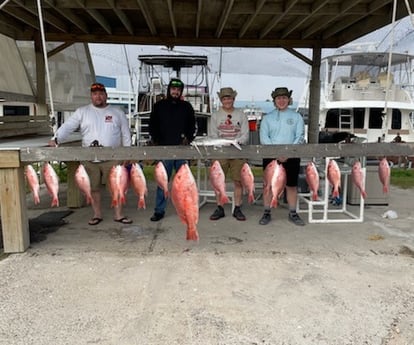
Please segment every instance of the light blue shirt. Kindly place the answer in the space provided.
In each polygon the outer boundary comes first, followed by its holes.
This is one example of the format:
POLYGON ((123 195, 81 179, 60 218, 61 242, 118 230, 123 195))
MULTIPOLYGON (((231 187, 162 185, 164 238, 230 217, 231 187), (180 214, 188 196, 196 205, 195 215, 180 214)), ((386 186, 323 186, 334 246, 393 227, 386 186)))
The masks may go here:
POLYGON ((301 114, 289 108, 282 111, 277 108, 265 115, 263 117, 260 123, 260 142, 262 145, 293 144, 300 144, 304 143, 304 122, 301 114))

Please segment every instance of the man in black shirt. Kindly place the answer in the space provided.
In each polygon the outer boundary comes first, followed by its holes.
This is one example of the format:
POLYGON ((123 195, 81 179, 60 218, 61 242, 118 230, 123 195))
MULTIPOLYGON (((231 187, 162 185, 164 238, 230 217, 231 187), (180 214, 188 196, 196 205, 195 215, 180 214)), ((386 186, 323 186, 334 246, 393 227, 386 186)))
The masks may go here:
MULTIPOLYGON (((182 96, 184 87, 184 83, 179 79, 174 78, 170 80, 167 91, 167 97, 155 103, 153 110, 150 117, 149 126, 149 131, 153 145, 189 145, 195 136, 196 130, 196 121, 193 107, 189 102, 182 100, 182 96)), ((158 221, 164 217, 167 201, 164 196, 164 191, 159 187, 157 187, 156 196, 156 203, 153 216, 151 217, 151 221, 158 221)), ((170 179, 173 169, 176 171, 187 161, 180 159, 178 160, 164 160, 163 163, 167 171, 168 179, 170 179)))

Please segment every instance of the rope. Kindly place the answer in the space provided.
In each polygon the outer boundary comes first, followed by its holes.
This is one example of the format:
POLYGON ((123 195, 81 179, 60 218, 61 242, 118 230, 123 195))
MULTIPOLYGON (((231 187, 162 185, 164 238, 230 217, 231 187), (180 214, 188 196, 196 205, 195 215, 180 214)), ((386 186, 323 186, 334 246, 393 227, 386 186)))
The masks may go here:
POLYGON ((41 32, 42 47, 46 72, 46 76, 48 85, 49 98, 50 102, 50 113, 49 115, 52 122, 52 129, 54 135, 57 129, 57 121, 55 120, 54 113, 54 106, 52 90, 50 78, 49 67, 48 63, 47 50, 46 46, 45 37, 41 7, 41 0, 37 0, 38 12, 39 17, 39 21, 41 32))

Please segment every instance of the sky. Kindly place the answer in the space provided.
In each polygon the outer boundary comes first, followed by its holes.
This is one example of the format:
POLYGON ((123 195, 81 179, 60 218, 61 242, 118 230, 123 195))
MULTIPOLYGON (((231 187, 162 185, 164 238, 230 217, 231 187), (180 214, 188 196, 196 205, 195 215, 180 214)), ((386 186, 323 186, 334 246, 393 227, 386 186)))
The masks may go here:
MULTIPOLYGON (((207 55, 211 72, 209 82, 214 97, 220 88, 230 86, 237 90, 238 94, 237 99, 245 101, 264 101, 270 98, 271 91, 278 87, 285 86, 292 90, 294 100, 299 100, 305 90, 306 83, 310 72, 310 67, 304 62, 283 49, 279 48, 222 48, 221 70, 220 66, 220 47, 175 47, 174 51, 180 54, 186 54, 207 55)), ((168 50, 163 46, 124 45, 89 44, 96 75, 112 77, 117 79, 118 90, 128 91, 131 77, 135 84, 138 68, 138 56, 144 54, 169 54, 168 50)), ((414 53, 414 30, 413 23, 407 17, 395 23, 394 28, 390 25, 369 34, 337 50, 354 49, 387 50, 391 43, 394 51, 414 53)), ((312 52, 308 49, 300 49, 299 52, 312 59, 312 52)), ((322 51, 322 57, 331 54, 336 50, 331 49, 322 51)))

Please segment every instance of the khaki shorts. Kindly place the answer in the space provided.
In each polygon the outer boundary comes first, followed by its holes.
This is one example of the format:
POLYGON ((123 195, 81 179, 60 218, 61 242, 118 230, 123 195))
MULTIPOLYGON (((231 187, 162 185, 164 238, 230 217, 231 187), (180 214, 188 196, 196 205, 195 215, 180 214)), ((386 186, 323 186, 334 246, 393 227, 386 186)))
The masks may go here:
POLYGON ((230 176, 233 181, 241 181, 241 170, 244 164, 248 160, 240 159, 221 159, 219 161, 225 175, 227 176, 228 172, 230 172, 230 176))
POLYGON ((106 185, 109 174, 110 169, 115 165, 122 163, 118 161, 107 161, 94 163, 89 161, 85 161, 81 163, 84 165, 85 169, 88 174, 90 179, 91 189, 93 191, 98 191, 102 185, 106 185))

